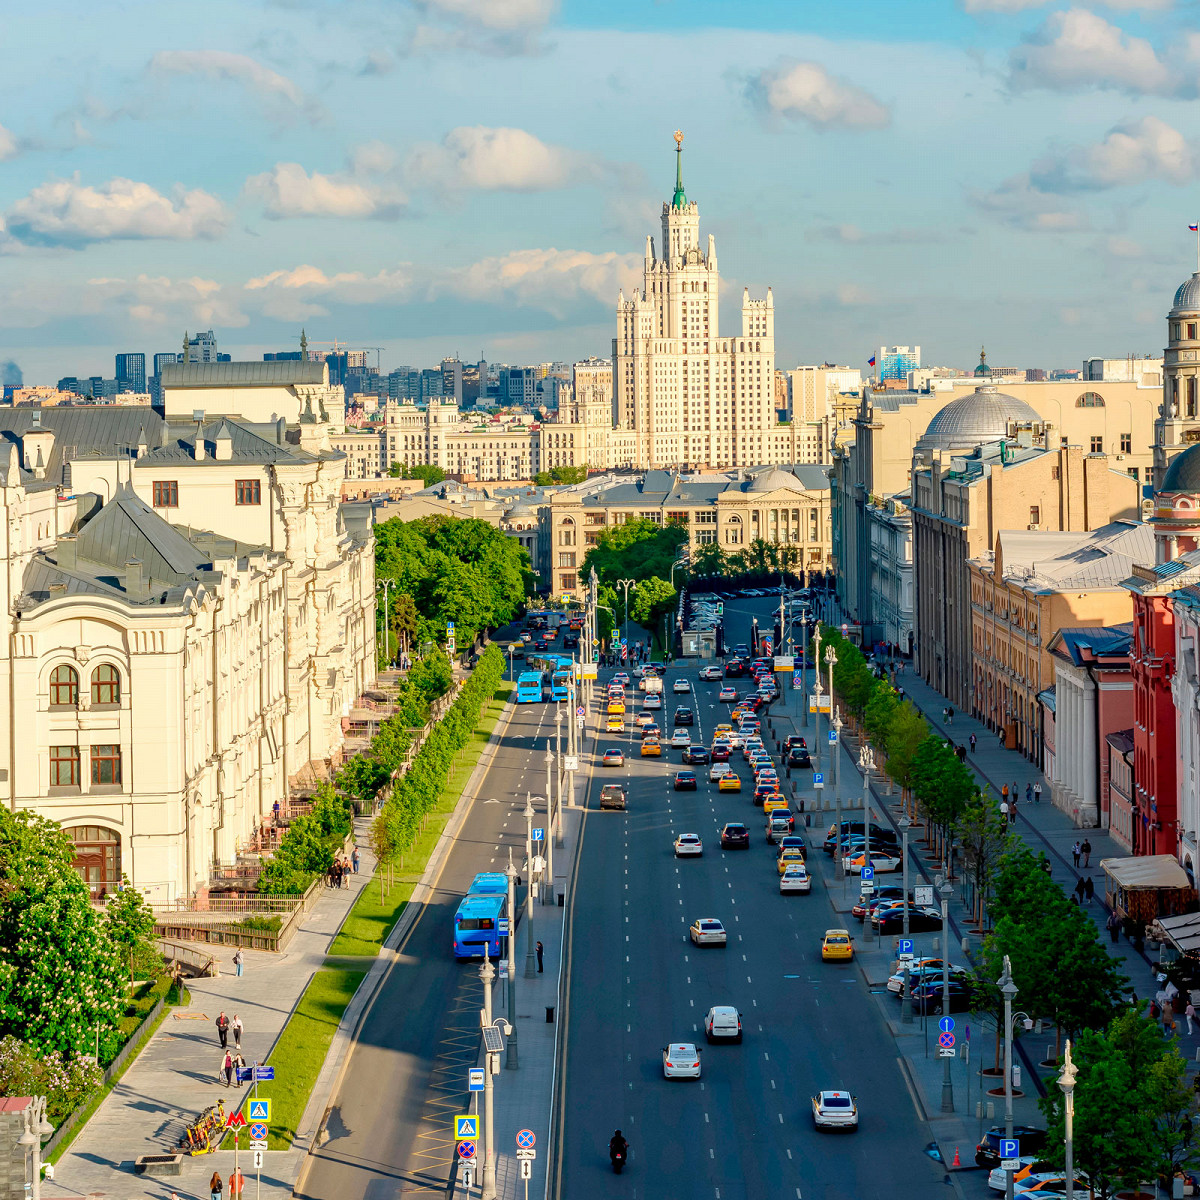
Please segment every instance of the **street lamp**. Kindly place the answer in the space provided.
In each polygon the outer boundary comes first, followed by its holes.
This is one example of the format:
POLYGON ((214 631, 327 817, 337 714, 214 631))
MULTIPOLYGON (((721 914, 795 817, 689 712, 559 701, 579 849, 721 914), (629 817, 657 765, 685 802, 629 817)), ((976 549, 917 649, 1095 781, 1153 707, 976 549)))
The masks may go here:
POLYGON ((485 945, 485 956, 479 972, 483 987, 484 1007, 480 1015, 485 1048, 485 1101, 484 1158, 480 1200, 496 1200, 496 1155, 494 1120, 494 1096, 493 1075, 499 1072, 499 1054, 504 1050, 501 1034, 509 1035, 514 1027, 502 1017, 493 1020, 492 1003, 492 984, 496 974, 485 945))
POLYGON ((1067 1039, 1065 1047, 1064 1063, 1062 1071, 1058 1079, 1058 1085, 1063 1093, 1065 1104, 1065 1200, 1073 1200, 1074 1191, 1073 1166, 1073 1148, 1074 1090, 1078 1071, 1071 1058, 1071 1040, 1067 1039))
MULTIPOLYGON (((903 851, 902 869, 903 875, 903 927, 902 936, 906 941, 910 935, 910 921, 909 862, 908 846, 909 831, 913 823, 906 813, 897 821, 902 833, 903 851)), ((911 958, 904 964, 902 992, 902 1023, 909 1024, 913 1023, 912 1010, 911 981, 911 958)))
POLYGON ((628 645, 629 603, 629 592, 631 588, 636 589, 637 581, 633 579, 620 579, 616 581, 616 586, 624 589, 624 613, 625 641, 628 645))
POLYGON ((385 661, 390 665, 391 660, 390 651, 390 632, 388 626, 388 591, 391 586, 395 586, 395 582, 389 578, 385 578, 376 588, 376 592, 382 587, 384 594, 384 600, 382 616, 382 620, 384 639, 384 653, 385 661))
POLYGON ((48 1123, 45 1116, 47 1101, 45 1097, 34 1096, 24 1113, 24 1129, 17 1141, 30 1161, 32 1169, 31 1200, 40 1200, 40 1189, 42 1165, 42 1141, 54 1132, 53 1126, 48 1123))
POLYGON ((506 1069, 518 1069, 518 1043, 515 1022, 516 1018, 515 973, 515 942, 516 918, 515 885, 517 874, 512 858, 512 850, 511 845, 508 849, 508 862, 505 872, 507 879, 509 923, 509 934, 507 940, 507 999, 508 1021, 513 1030, 507 1042, 506 1069))
POLYGON ((807 667, 807 632, 810 622, 807 607, 802 612, 800 623, 802 631, 802 663, 801 676, 802 724, 805 729, 808 725, 808 706, 806 677, 807 667))
MULTIPOLYGON (((874 762, 871 748, 864 738, 859 755, 859 767, 862 773, 863 788, 864 838, 864 865, 871 866, 870 801, 869 781, 874 762)), ((864 943, 874 942, 874 931, 871 920, 864 915, 864 943)))
POLYGON ((533 908, 534 876, 532 838, 532 820, 535 812, 530 795, 527 792, 527 801, 522 815, 526 818, 527 830, 526 844, 528 880, 527 885, 526 916, 525 920, 527 929, 526 944, 525 977, 531 979, 537 976, 533 908))
MULTIPOLYGON (((996 982, 1004 998, 1005 1028, 1004 1054, 1005 1066, 1005 1139, 1011 1139, 1013 1130, 1012 1063, 1012 1004, 1019 990, 1012 979, 1009 955, 1003 957, 1003 967, 1002 974, 996 982)), ((1007 1200, 1013 1200, 1014 1192, 1014 1173, 1010 1170, 1005 1173, 1006 1181, 1005 1194, 1007 1200)))
MULTIPOLYGON (((949 1016, 950 1008, 949 985, 949 933, 948 904, 954 890, 948 879, 943 879, 938 888, 939 895, 941 899, 942 923, 942 942, 943 975, 942 1012, 949 1016)), ((954 1112, 953 1087, 951 1073, 951 1060, 946 1056, 943 1060, 943 1075, 941 1112, 954 1112)), ((905 902, 906 908, 908 902, 906 897, 905 902)))
MULTIPOLYGON (((552 797, 548 789, 547 800, 546 858, 547 862, 546 879, 543 880, 542 899, 545 904, 547 891, 553 896, 553 853, 556 823, 556 812, 561 819, 563 782, 562 723, 564 715, 560 703, 555 714, 556 795, 552 797)), ((570 719, 573 726, 573 715, 570 719)))
POLYGON ((821 706, 820 699, 822 691, 820 664, 821 626, 817 623, 814 629, 813 639, 814 647, 814 692, 816 699, 814 746, 816 754, 815 763, 815 771, 819 772, 821 768, 821 730, 820 726, 821 706))

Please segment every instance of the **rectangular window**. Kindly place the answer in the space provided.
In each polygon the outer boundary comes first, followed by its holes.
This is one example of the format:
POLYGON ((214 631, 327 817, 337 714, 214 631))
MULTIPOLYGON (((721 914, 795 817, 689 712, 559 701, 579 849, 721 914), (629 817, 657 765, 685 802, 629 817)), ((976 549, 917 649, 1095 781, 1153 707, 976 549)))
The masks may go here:
POLYGON ((153 485, 153 507, 178 507, 178 486, 177 481, 156 481, 153 485))
POLYGON ((1030 506, 1029 513, 1029 520, 1030 524, 1036 524, 1040 523, 1040 506, 1030 506))
POLYGON ((1127 473, 1133 480, 1137 481, 1139 477, 1138 467, 1127 468, 1127 473))
POLYGON ((559 568, 572 568, 576 565, 575 561, 576 557, 574 553, 559 553, 559 568))
POLYGON ((78 787, 80 783, 80 759, 78 746, 50 746, 50 787, 78 787))
POLYGON ((121 751, 119 745, 91 745, 91 782, 95 785, 121 784, 121 751))
POLYGON ((1120 453, 1131 453, 1132 447, 1132 434, 1122 434, 1120 437, 1120 453))
POLYGON ((236 505, 261 505, 261 481, 256 479, 235 480, 236 505))
POLYGON ((1093 436, 1090 441, 1091 449, 1091 453, 1095 454, 1099 454, 1103 453, 1103 440, 1102 436, 1093 436))

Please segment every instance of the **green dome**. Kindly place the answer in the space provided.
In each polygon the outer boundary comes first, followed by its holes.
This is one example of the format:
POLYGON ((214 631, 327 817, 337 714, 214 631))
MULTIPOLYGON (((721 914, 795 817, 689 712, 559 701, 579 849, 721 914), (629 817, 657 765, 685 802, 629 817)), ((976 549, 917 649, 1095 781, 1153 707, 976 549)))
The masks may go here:
POLYGON ((980 361, 974 371, 974 376, 978 378, 981 377, 991 377, 993 371, 986 361, 986 351, 981 347, 980 361))

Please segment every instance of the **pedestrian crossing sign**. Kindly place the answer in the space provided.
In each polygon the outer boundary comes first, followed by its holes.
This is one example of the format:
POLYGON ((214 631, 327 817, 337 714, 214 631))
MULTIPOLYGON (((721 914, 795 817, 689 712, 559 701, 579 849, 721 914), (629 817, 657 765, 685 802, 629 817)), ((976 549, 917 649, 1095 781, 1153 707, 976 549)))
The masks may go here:
POLYGON ((268 1099, 256 1099, 252 1098, 247 1101, 248 1111, 248 1119, 252 1122, 270 1122, 272 1101, 268 1099))
POLYGON ((474 1115, 455 1115, 455 1141, 470 1140, 478 1140, 478 1117, 474 1115))

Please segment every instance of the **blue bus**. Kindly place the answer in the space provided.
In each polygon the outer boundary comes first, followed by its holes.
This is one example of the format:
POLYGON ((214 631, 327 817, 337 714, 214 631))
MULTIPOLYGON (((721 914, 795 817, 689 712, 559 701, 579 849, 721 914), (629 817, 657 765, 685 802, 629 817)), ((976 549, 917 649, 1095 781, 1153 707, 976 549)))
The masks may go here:
POLYGON ((553 672, 551 687, 551 702, 566 702, 569 698, 569 684, 572 674, 571 667, 564 668, 560 667, 553 672))
POLYGON ((457 909, 454 920, 454 953, 457 960, 483 957, 486 946, 488 957, 498 961, 507 951, 507 934, 500 934, 501 922, 508 920, 507 894, 477 894, 464 897, 457 909))
POLYGON ((542 702, 543 696, 542 671, 525 671, 520 674, 517 681, 516 698, 517 703, 533 703, 542 702))
POLYGON ((481 872, 476 875, 467 892, 467 896, 478 895, 486 895, 507 894, 508 880, 506 873, 502 872, 481 872))

